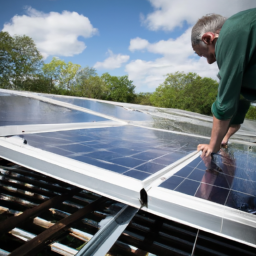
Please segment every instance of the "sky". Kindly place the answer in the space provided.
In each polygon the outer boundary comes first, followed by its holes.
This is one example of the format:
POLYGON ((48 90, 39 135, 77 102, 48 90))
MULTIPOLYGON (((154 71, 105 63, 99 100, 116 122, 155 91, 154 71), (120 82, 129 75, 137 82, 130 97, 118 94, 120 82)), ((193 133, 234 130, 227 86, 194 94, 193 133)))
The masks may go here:
POLYGON ((26 35, 32 38, 44 58, 44 63, 49 63, 53 57, 57 57, 67 62, 70 61, 83 67, 94 67, 99 75, 107 72, 111 75, 116 76, 127 75, 136 87, 136 92, 153 92, 165 79, 167 74, 179 71, 196 73, 203 77, 210 77, 217 80, 218 69, 216 63, 209 65, 206 60, 195 55, 190 42, 191 29, 198 19, 206 14, 213 13, 221 14, 227 18, 240 11, 256 7, 256 0, 218 0, 212 1, 200 0, 83 0, 1 0, 0 17, 0 30, 8 32, 12 35, 26 35))

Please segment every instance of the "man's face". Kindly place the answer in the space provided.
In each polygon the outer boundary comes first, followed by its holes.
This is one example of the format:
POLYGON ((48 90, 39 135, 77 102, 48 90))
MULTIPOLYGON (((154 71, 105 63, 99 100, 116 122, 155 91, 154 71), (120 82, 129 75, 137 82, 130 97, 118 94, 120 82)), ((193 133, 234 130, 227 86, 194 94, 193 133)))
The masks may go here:
POLYGON ((208 45, 204 45, 198 44, 194 46, 193 45, 193 49, 197 55, 201 57, 205 57, 206 58, 208 63, 211 64, 215 62, 216 61, 215 54, 215 45, 212 44, 208 45))

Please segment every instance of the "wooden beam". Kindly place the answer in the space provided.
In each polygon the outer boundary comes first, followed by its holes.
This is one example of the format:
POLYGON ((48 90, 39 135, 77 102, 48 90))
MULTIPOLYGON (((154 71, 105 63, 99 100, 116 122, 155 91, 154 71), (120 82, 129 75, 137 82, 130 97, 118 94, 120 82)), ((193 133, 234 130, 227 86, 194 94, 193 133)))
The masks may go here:
POLYGON ((1 221, 0 230, 0 234, 3 234, 9 231, 18 226, 23 222, 33 218, 37 216, 44 211, 61 203, 66 200, 71 198, 73 195, 78 193, 82 189, 78 188, 76 188, 62 195, 56 196, 46 201, 39 205, 25 211, 20 215, 18 216, 13 216, 9 218, 2 222, 1 221))
POLYGON ((34 238, 12 252, 11 252, 9 256, 33 256, 40 252, 44 247, 50 243, 68 229, 75 221, 79 220, 85 216, 88 213, 103 205, 103 203, 107 200, 109 199, 102 197, 81 209, 76 212, 73 214, 63 219, 58 222, 53 226, 46 230, 41 233, 34 238))

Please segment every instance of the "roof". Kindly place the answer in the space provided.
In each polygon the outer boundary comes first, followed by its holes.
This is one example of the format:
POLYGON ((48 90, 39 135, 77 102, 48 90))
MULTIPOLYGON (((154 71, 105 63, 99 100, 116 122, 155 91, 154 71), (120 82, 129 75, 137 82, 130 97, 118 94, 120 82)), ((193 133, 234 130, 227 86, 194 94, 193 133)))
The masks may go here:
MULTIPOLYGON (((169 118, 156 115, 157 110, 152 107, 134 106, 130 104, 122 104, 81 98, 38 94, 5 90, 0 90, 1 103, 0 152, 1 157, 42 174, 98 194, 124 204, 160 217, 183 224, 187 226, 254 247, 256 240, 255 204, 256 188, 255 184, 256 178, 256 149, 255 144, 239 140, 231 142, 228 148, 215 157, 212 167, 208 171, 200 156, 200 152, 195 151, 197 144, 208 142, 209 138, 196 134, 173 131, 158 128, 169 118)), ((254 139, 254 134, 250 133, 248 137, 254 139)))

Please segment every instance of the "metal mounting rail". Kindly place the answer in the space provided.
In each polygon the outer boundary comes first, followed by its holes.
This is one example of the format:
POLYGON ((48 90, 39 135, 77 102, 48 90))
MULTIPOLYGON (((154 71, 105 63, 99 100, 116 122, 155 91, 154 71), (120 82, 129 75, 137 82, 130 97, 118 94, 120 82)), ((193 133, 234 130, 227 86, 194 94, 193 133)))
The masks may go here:
POLYGON ((109 220, 108 224, 98 231, 96 235, 75 255, 78 256, 86 256, 101 255, 105 255, 123 232, 135 215, 138 211, 138 209, 133 207, 128 206, 124 206, 118 213, 109 220))

